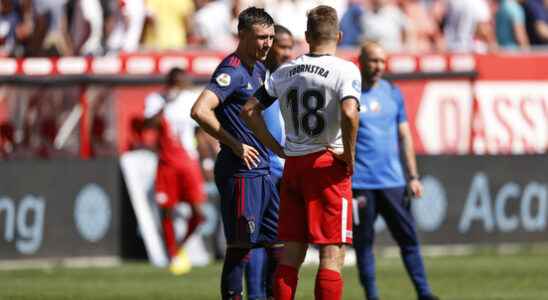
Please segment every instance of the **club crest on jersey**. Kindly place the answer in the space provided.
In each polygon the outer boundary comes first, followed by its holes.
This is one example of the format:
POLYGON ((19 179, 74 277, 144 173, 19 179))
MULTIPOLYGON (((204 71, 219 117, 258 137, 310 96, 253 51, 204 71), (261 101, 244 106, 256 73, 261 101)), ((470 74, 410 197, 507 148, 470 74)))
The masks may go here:
POLYGON ((252 90, 253 88, 254 87, 250 84, 252 83, 247 83, 246 90, 252 90))
POLYGON ((369 106, 370 106, 370 110, 375 113, 380 111, 381 110, 381 106, 379 102, 376 100, 372 100, 369 106))
POLYGON ((355 80, 352 82, 352 86, 357 92, 361 92, 361 87, 360 82, 359 80, 355 80))
POLYGON ((230 75, 226 73, 220 73, 216 78, 216 82, 222 87, 226 87, 230 85, 231 79, 230 75))

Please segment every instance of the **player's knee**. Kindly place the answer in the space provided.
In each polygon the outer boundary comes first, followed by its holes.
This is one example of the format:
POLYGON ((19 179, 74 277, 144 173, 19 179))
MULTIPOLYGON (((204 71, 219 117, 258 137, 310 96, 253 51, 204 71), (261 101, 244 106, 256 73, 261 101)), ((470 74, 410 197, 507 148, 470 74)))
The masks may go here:
POLYGON ((345 249, 343 245, 321 245, 320 248, 320 268, 324 268, 333 270, 341 272, 340 271, 344 263, 345 253, 345 249))
POLYGON ((291 242, 285 244, 283 251, 282 256, 280 263, 282 264, 291 266, 297 269, 301 266, 304 261, 308 247, 308 245, 306 244, 291 242))

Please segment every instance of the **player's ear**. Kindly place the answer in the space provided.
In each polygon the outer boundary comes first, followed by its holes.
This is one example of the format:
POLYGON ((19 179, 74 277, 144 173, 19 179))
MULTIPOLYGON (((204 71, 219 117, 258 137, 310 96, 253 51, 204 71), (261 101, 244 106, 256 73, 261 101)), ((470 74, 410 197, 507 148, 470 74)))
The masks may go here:
POLYGON ((337 44, 341 44, 339 43, 341 42, 343 37, 343 33, 342 31, 338 31, 337 36, 337 44))

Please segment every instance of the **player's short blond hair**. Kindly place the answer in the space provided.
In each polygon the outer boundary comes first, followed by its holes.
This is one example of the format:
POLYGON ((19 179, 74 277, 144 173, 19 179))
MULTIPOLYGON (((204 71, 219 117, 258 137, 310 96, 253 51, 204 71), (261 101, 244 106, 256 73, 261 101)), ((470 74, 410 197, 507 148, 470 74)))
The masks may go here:
POLYGON ((337 40, 339 29, 339 23, 336 10, 332 7, 324 5, 320 5, 309 11, 307 17, 307 36, 311 39, 317 41, 337 40))

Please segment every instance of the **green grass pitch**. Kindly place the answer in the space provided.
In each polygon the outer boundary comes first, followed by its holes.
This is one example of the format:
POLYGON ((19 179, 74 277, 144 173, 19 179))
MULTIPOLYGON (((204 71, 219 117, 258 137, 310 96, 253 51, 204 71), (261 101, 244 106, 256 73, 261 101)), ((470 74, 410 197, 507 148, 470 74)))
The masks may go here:
MULTIPOLYGON (((63 268, 7 270, 0 270, 0 299, 33 299, 73 299, 77 300, 96 299, 160 300, 173 299, 218 299, 221 264, 215 264, 202 268, 194 268, 191 274, 179 277, 172 276, 165 270, 152 267, 145 263, 125 263, 120 266, 108 268, 63 268)), ((470 299, 486 300, 511 299, 521 300, 534 299, 548 299, 548 253, 506 255, 484 254, 463 256, 429 257, 425 259, 429 277, 434 290, 443 299, 463 300, 470 299)), ((417 299, 399 258, 382 258, 377 261, 378 281, 382 299, 389 300, 417 299)), ((354 267, 346 267, 343 274, 345 281, 344 299, 363 299, 363 294, 354 267)), ((297 299, 313 299, 313 291, 315 266, 306 266, 301 271, 297 299)))

